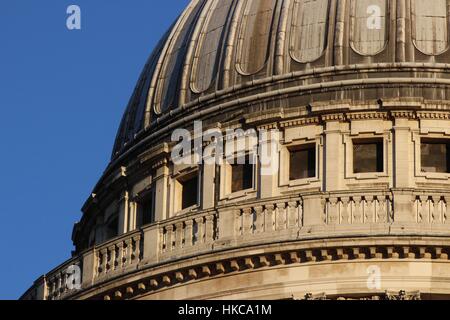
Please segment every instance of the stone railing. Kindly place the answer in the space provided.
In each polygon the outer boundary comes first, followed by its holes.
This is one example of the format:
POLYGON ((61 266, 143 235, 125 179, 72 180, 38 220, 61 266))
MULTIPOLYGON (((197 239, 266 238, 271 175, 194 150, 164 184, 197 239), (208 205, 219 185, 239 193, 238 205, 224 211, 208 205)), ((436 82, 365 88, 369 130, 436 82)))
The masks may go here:
POLYGON ((66 263, 55 271, 50 273, 46 278, 47 296, 47 300, 58 300, 70 295, 75 292, 79 289, 77 282, 82 282, 82 260, 78 258, 74 258, 66 263))
POLYGON ((83 272, 82 255, 69 260, 46 275, 39 278, 34 284, 20 299, 23 300, 60 300, 70 296, 78 292, 81 288, 83 272))
POLYGON ((417 223, 422 224, 450 224, 450 212, 448 211, 447 204, 450 199, 450 194, 445 195, 439 194, 435 194, 431 195, 417 195, 414 202, 414 211, 417 223))
POLYGON ((293 199, 278 200, 275 202, 261 202, 235 210, 234 215, 234 236, 241 241, 245 239, 251 240, 269 236, 276 234, 277 238, 283 235, 287 235, 292 231, 299 230, 303 225, 303 201, 299 198, 293 199))
MULTIPOLYGON (((413 234, 420 232, 421 225, 428 224, 426 228, 428 233, 436 225, 437 231, 445 233, 448 220, 447 202, 450 198, 450 194, 427 192, 423 194, 402 190, 400 194, 395 192, 372 192, 370 196, 361 192, 331 194, 309 195, 233 204, 213 210, 200 211, 158 222, 122 236, 88 250, 38 280, 33 287, 28 290, 22 299, 61 299, 73 297, 76 293, 143 268, 155 267, 171 262, 220 250, 224 250, 260 244, 316 238, 339 236, 369 234, 373 230, 391 235, 391 226, 396 223, 406 223, 405 228, 414 227, 413 234), (75 279, 67 271, 70 266, 81 268, 81 288, 75 289, 69 282, 75 279)), ((403 235, 407 233, 401 224, 399 229, 403 235)))
POLYGON ((218 236, 217 225, 218 217, 217 212, 213 211, 179 217, 161 222, 159 229, 159 240, 160 244, 158 250, 158 254, 161 260, 165 260, 171 258, 176 257, 182 253, 191 252, 198 252, 209 249, 218 236))
POLYGON ((323 222, 329 225, 369 224, 374 223, 390 223, 394 221, 394 217, 392 195, 388 195, 379 193, 381 194, 367 196, 362 194, 337 196, 327 197, 324 211, 323 222))
POLYGON ((140 231, 129 234, 127 234, 120 238, 105 244, 97 248, 95 258, 96 271, 94 277, 101 280, 106 277, 113 276, 118 273, 122 273, 136 268, 141 259, 142 233, 140 231))

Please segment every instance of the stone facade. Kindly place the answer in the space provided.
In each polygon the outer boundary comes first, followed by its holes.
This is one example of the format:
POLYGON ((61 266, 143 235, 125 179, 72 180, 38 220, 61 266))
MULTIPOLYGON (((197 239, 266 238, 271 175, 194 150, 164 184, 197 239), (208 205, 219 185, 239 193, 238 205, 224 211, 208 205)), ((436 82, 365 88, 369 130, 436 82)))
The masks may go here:
MULTIPOLYGON (((423 0, 193 0, 152 54, 133 94, 118 133, 110 164, 82 209, 83 217, 75 226, 73 234, 75 249, 73 258, 38 280, 22 298, 29 299, 364 299, 412 300, 450 297, 450 213, 447 204, 450 199, 450 159, 449 4, 447 0, 434 0, 435 6, 423 0), (195 132, 194 121, 202 121, 204 130, 215 129, 225 134, 228 129, 278 130, 279 135, 269 137, 277 148, 271 155, 279 165, 271 174, 263 174, 263 164, 235 169, 232 164, 175 164, 170 154, 176 145, 170 137, 175 129, 182 128, 195 132), (74 278, 66 271, 73 266, 79 269, 81 285, 74 288, 74 278), (376 286, 371 286, 369 270, 379 270, 376 286)), ((212 143, 207 141, 192 148, 206 148, 212 143)))

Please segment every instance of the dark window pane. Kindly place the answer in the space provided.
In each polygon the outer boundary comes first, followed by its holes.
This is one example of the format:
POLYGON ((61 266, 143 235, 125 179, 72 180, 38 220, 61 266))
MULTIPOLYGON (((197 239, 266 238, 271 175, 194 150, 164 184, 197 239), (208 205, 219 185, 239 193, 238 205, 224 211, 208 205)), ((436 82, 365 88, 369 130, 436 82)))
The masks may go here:
POLYGON ((316 176, 316 150, 315 145, 309 145, 296 149, 290 150, 290 180, 297 180, 301 179, 312 178, 316 176))
POLYGON ((140 204, 141 208, 142 221, 142 225, 152 224, 155 220, 154 215, 153 198, 150 196, 147 198, 140 204))
POLYGON ((118 218, 116 217, 108 223, 106 227, 106 239, 108 240, 118 236, 118 218))
POLYGON ((441 173, 448 173, 450 168, 449 165, 449 144, 444 142, 435 141, 435 142, 430 141, 426 141, 421 144, 421 156, 422 172, 441 173))
POLYGON ((232 193, 253 188, 253 170, 254 168, 252 164, 247 163, 245 164, 240 164, 232 165, 232 193))
POLYGON ((369 173, 382 172, 384 171, 383 156, 383 144, 382 140, 378 141, 374 141, 368 142, 360 141, 362 142, 354 141, 353 144, 353 161, 354 173, 369 173))
POLYGON ((198 176, 196 175, 192 177, 182 182, 181 181, 182 187, 182 209, 185 209, 198 204, 198 176))

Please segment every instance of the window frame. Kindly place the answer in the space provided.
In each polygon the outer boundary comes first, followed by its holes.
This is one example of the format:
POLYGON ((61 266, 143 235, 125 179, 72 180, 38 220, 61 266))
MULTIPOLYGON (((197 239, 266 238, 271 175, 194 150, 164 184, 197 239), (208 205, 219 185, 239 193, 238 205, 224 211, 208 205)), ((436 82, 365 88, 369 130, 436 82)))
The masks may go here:
POLYGON ((353 138, 352 141, 352 158, 350 159, 352 162, 352 173, 357 175, 372 174, 377 174, 384 173, 385 171, 385 148, 383 139, 378 137, 379 138, 353 138), (355 172, 355 155, 354 151, 355 149, 355 145, 377 145, 376 162, 377 171, 357 172, 355 172), (378 147, 381 143, 381 145, 382 150, 381 159, 378 158, 378 147), (380 160, 381 160, 382 166, 382 170, 378 170, 378 168, 380 160))
MULTIPOLYGON (((345 151, 345 179, 362 180, 370 180, 384 178, 388 179, 391 168, 388 160, 392 157, 391 140, 389 133, 376 133, 364 134, 360 133, 362 134, 348 135, 344 137, 345 151), (382 143, 383 149, 382 161, 383 159, 383 171, 379 172, 375 172, 355 173, 354 166, 354 141, 375 141, 379 139, 382 143)), ((381 181, 379 182, 384 184, 385 180, 381 181)))
POLYGON ((202 171, 200 166, 194 166, 196 167, 186 168, 183 170, 172 176, 171 183, 171 191, 172 209, 171 211, 174 216, 182 215, 190 212, 198 210, 201 206, 201 199, 202 177, 202 171), (182 204, 183 203, 182 194, 182 185, 181 180, 188 179, 193 175, 197 175, 198 182, 197 185, 197 201, 194 205, 184 208, 182 204))
POLYGON ((156 202, 155 204, 156 196, 156 192, 154 184, 151 185, 151 186, 144 191, 139 194, 134 200, 136 213, 136 228, 141 228, 152 224, 156 222, 156 202), (144 216, 142 211, 140 210, 143 210, 143 203, 147 201, 150 197, 151 199, 152 208, 151 210, 152 222, 148 223, 144 223, 144 216))
POLYGON ((321 145, 320 140, 316 139, 305 139, 307 140, 298 141, 286 144, 282 147, 280 154, 280 187, 286 186, 290 188, 310 186, 312 184, 316 182, 320 182, 321 172, 320 174, 321 158, 324 152, 321 152, 321 145), (296 149, 307 148, 307 146, 311 146, 314 145, 315 153, 315 176, 301 179, 292 180, 290 179, 291 157, 291 150, 296 149))
POLYGON ((233 158, 234 164, 231 164, 229 159, 224 158, 220 167, 220 201, 232 200, 246 198, 252 198, 256 196, 258 176, 258 158, 252 151, 248 151, 244 153, 246 154, 234 153, 233 158), (249 188, 234 192, 232 190, 232 175, 233 165, 236 164, 239 157, 245 157, 250 159, 252 156, 254 160, 252 176, 252 186, 249 188))
POLYGON ((448 140, 450 144, 450 135, 443 133, 430 133, 422 134, 416 133, 413 138, 414 144, 415 170, 415 174, 416 178, 421 178, 425 180, 418 180, 417 183, 432 183, 433 179, 437 183, 442 183, 450 180, 450 173, 440 173, 426 172, 422 172, 422 159, 421 148, 423 140, 436 140, 441 141, 448 140))

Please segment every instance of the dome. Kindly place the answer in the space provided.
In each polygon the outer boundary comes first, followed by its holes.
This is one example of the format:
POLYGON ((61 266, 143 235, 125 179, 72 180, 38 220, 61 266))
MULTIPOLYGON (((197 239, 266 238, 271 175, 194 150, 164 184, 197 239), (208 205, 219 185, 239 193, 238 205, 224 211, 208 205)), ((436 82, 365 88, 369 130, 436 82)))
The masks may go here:
POLYGON ((450 299, 450 54, 449 50, 450 0, 419 0, 193 0, 161 40, 146 64, 121 123, 110 164, 83 207, 83 216, 74 228, 72 237, 75 247, 72 258, 37 281, 23 299, 293 299, 450 299), (199 162, 178 163, 172 155, 178 152, 173 133, 178 129, 197 134, 196 121, 201 121, 203 133, 213 130, 220 138, 185 144, 190 151, 205 151, 220 141, 241 139, 249 132, 269 132, 270 136, 253 138, 257 148, 244 147, 244 157, 234 149, 229 157, 214 150, 217 163, 199 162), (270 170, 263 164, 260 146, 275 146, 269 151, 270 170), (79 287, 68 284, 74 269, 79 271, 79 287), (236 158, 260 159, 255 163, 228 163, 236 158))
MULTIPOLYGON (((218 104, 234 95, 242 99, 266 92, 291 88, 300 95, 310 94, 309 87, 315 83, 330 87, 343 77, 329 74, 334 70, 351 79, 359 80, 363 77, 371 79, 372 83, 388 80, 384 71, 411 63, 418 68, 429 63, 446 63, 450 61, 448 50, 449 39, 447 2, 443 0, 435 1, 436 5, 430 6, 427 1, 361 0, 336 1, 329 0, 193 0, 157 46, 147 62, 124 116, 118 133, 113 152, 114 159, 157 125, 163 118, 172 121, 181 109, 218 104), (364 70, 364 76, 359 72, 364 70)), ((303 100, 305 105, 320 100, 319 96, 303 100)), ((337 100, 351 98, 348 94, 336 95, 337 100)))

